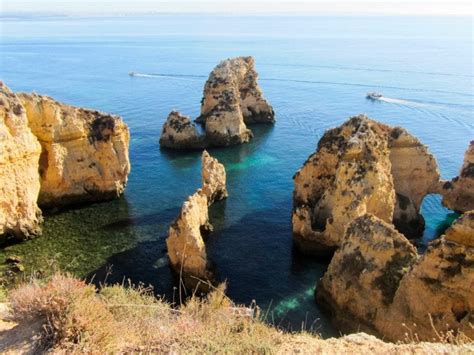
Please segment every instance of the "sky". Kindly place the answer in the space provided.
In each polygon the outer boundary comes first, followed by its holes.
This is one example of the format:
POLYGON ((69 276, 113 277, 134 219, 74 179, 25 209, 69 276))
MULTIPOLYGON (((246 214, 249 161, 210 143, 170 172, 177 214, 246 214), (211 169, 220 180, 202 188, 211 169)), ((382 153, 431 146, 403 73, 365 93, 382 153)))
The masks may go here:
POLYGON ((362 14, 409 15, 473 15, 473 6, 471 1, 467 0, 332 0, 298 0, 294 1, 284 0, 222 0, 218 1, 200 0, 176 0, 172 1, 166 0, 0 0, 0 12, 4 14, 15 12, 25 12, 37 14, 48 13, 73 14, 125 14, 159 12, 172 13, 208 13, 253 14, 296 13, 302 14, 313 13, 362 14))

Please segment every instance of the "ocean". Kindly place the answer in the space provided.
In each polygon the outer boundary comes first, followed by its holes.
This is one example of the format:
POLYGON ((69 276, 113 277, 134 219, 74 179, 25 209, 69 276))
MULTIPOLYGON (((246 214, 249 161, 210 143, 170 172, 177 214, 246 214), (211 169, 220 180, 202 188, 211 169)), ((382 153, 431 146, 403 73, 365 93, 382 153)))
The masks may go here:
MULTIPOLYGON (((0 250, 0 272, 5 270, 4 260, 9 255, 21 255, 29 275, 32 271, 44 273, 55 267, 98 283, 130 282, 152 285, 156 293, 176 301, 176 282, 168 265, 165 242, 168 226, 177 215, 184 200, 200 186, 200 152, 161 151, 158 142, 162 125, 171 109, 193 117, 198 117, 203 87, 208 74, 221 59, 250 54, 255 57, 260 86, 276 113, 276 125, 251 125, 255 138, 248 144, 210 150, 227 168, 229 198, 212 206, 210 214, 215 231, 207 241, 208 253, 217 268, 219 279, 227 282, 228 295, 237 302, 247 304, 256 301, 269 321, 286 328, 314 330, 326 336, 338 334, 314 300, 314 290, 329 261, 300 256, 292 247, 291 223, 293 175, 313 151, 325 130, 337 126, 352 116, 362 113, 387 124, 403 126, 428 146, 438 161, 443 178, 450 179, 458 174, 468 142, 474 138, 472 17, 394 17, 156 15, 152 16, 98 17, 1 18, 0 77, 14 91, 34 91, 67 103, 121 115, 131 130, 130 155, 132 167, 126 192, 120 199, 46 216, 41 237, 24 243, 8 245, 0 250), (364 98, 368 91, 382 92, 386 99, 374 102, 364 98), (132 71, 143 75, 132 77, 127 74, 132 71)), ((439 196, 426 197, 422 210, 428 226, 420 244, 425 245, 442 232, 456 215, 442 207, 439 196)))

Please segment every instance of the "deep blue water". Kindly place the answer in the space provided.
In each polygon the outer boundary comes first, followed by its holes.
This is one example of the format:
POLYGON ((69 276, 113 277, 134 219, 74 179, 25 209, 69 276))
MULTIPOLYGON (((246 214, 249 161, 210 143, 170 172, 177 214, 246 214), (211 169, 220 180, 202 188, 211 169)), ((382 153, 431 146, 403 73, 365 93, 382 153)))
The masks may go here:
MULTIPOLYGON (((177 214, 182 203, 200 184, 200 153, 159 151, 158 140, 162 124, 172 108, 194 117, 198 116, 203 86, 207 75, 222 58, 243 55, 255 55, 262 90, 276 111, 277 123, 273 126, 251 126, 256 138, 249 144, 210 150, 227 168, 229 199, 212 206, 211 217, 216 230, 208 240, 209 255, 217 266, 220 278, 228 281, 228 293, 234 300, 249 304, 253 299, 265 310, 270 309, 269 320, 298 329, 303 322, 329 335, 334 331, 313 300, 314 286, 326 269, 326 263, 301 257, 293 251, 291 238, 292 176, 312 151, 325 130, 340 124, 350 116, 362 113, 392 125, 401 125, 422 140, 436 156, 443 178, 457 176, 468 141, 474 138, 474 122, 472 42, 472 17, 284 17, 164 16, 144 17, 1 20, 0 78, 15 91, 35 91, 68 103, 120 114, 131 128, 130 156, 132 168, 126 193, 122 199, 46 217, 43 236, 35 240, 7 247, 0 255, 22 254, 29 270, 47 270, 56 265, 79 276, 111 281, 131 280, 153 285, 157 293, 173 297, 174 283, 168 266, 164 242, 168 226, 177 214), (380 91, 390 99, 384 102, 372 102, 364 98, 367 91, 380 91), (159 77, 128 77, 130 72, 167 74, 159 77)), ((423 241, 434 238, 450 218, 451 211, 442 208, 437 196, 428 196, 422 208, 428 225, 423 241)))

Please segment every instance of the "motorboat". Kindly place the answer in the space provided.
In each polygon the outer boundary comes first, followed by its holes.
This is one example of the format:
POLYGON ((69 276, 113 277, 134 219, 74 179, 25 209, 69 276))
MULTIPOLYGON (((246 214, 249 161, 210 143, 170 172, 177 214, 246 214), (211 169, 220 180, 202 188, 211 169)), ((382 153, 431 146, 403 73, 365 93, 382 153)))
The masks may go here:
POLYGON ((376 92, 369 92, 368 94, 367 92, 366 98, 369 99, 374 100, 378 100, 382 98, 384 96, 380 93, 376 92))
POLYGON ((137 74, 134 72, 129 72, 129 76, 134 76, 137 74))

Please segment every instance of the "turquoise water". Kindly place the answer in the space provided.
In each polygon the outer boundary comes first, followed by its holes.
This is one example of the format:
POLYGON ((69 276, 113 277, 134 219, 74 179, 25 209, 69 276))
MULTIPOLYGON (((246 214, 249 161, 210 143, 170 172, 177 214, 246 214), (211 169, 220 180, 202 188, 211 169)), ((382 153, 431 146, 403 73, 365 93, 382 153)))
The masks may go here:
MULTIPOLYGON (((278 324, 298 329, 304 324, 327 335, 335 333, 313 299, 314 286, 326 268, 326 262, 304 258, 293 251, 291 238, 292 176, 315 147, 324 130, 340 124, 352 115, 363 113, 386 123, 405 127, 427 144, 437 158, 443 178, 457 176, 468 141, 474 138, 474 118, 471 19, 467 17, 222 17, 181 15, 119 18, 17 19, 1 21, 0 79, 16 91, 35 91, 74 105, 90 107, 122 115, 131 130, 130 156, 132 168, 126 193, 121 199, 46 217, 43 236, 35 240, 9 246, 0 251, 2 257, 13 254, 23 254, 28 271, 46 272, 56 265, 81 277, 94 277, 96 282, 130 280, 153 285, 157 293, 173 297, 175 283, 167 263, 165 241, 168 226, 177 214, 182 203, 200 184, 200 153, 160 151, 158 141, 162 124, 172 108, 197 118, 205 77, 221 59, 241 55, 255 55, 262 89, 276 111, 277 124, 252 126, 256 138, 249 144, 210 150, 227 168, 229 198, 212 206, 211 217, 216 230, 208 240, 209 254, 216 266, 221 280, 227 280, 229 295, 238 302, 249 303, 254 300, 265 310, 270 310, 268 318, 278 324), (381 91, 389 100, 373 103, 364 97, 367 91, 381 91), (130 72, 165 74, 157 77, 128 77, 130 72)), ((422 207, 428 225, 422 242, 433 239, 452 220, 451 212, 440 206, 438 197, 429 196, 422 207)))

